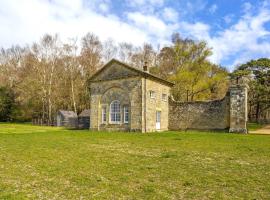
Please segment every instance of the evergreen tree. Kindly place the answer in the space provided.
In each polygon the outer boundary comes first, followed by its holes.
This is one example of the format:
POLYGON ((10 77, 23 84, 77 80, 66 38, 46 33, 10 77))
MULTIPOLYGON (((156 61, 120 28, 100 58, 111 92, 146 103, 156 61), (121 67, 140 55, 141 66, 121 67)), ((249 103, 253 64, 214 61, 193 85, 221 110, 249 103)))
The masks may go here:
POLYGON ((4 122, 9 121, 11 121, 11 117, 13 109, 14 109, 15 103, 15 98, 14 94, 12 90, 6 87, 0 87, 0 121, 4 122))

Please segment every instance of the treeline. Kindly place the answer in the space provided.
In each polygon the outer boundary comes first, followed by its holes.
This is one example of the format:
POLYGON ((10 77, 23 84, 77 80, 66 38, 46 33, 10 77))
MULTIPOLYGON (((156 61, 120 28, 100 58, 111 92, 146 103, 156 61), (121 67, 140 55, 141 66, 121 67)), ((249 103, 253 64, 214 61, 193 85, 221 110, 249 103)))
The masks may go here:
POLYGON ((84 109, 90 108, 89 102, 90 94, 88 88, 88 79, 100 68, 112 58, 116 58, 135 67, 141 68, 146 61, 150 68, 150 72, 175 83, 172 93, 175 99, 181 101, 188 101, 217 99, 223 97, 228 87, 228 73, 226 69, 210 62, 208 59, 212 52, 205 42, 182 38, 177 34, 172 34, 172 44, 161 48, 154 48, 151 44, 147 43, 141 46, 137 46, 127 43, 116 43, 112 40, 101 42, 98 37, 93 34, 89 33, 80 39, 71 39, 67 42, 62 42, 58 35, 44 35, 39 42, 24 47, 16 46, 6 49, 1 49, 0 58, 0 105, 1 109, 9 109, 8 112, 0 111, 7 114, 1 116, 0 121, 14 120, 27 121, 34 117, 39 117, 49 122, 53 121, 56 111, 60 109, 73 110, 78 113, 84 109), (6 104, 7 98, 9 103, 8 107, 6 104))

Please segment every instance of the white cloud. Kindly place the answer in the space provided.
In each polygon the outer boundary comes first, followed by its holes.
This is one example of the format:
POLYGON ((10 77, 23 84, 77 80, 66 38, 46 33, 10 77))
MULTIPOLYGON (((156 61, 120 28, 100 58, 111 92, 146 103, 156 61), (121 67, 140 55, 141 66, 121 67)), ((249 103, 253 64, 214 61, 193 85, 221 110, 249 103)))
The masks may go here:
MULTIPOLYGON (((270 1, 265 1, 256 15, 250 13, 246 13, 233 25, 232 20, 233 15, 229 15, 224 17, 225 22, 232 24, 230 27, 217 33, 214 32, 210 25, 199 21, 192 23, 179 19, 179 14, 173 7, 165 7, 154 12, 145 12, 140 9, 145 5, 155 7, 164 5, 165 0, 138 0, 132 1, 134 5, 142 5, 137 8, 132 8, 120 16, 114 15, 111 11, 113 0, 94 0, 90 1, 78 0, 30 0, 20 1, 16 0, 0 1, 0 22, 1 26, 0 37, 0 47, 9 47, 14 44, 18 44, 23 45, 37 41, 46 33, 54 34, 58 33, 63 40, 73 37, 80 38, 88 32, 92 32, 100 37, 101 41, 111 38, 118 42, 128 42, 139 45, 145 42, 151 42, 154 44, 165 44, 169 43, 172 32, 180 32, 181 36, 194 38, 198 40, 206 40, 213 49, 213 55, 210 59, 216 63, 224 62, 236 64, 258 56, 270 57, 270 31, 265 26, 270 20, 270 11, 266 6, 270 1)), ((205 5, 202 0, 195 0, 193 7, 199 3, 203 3, 196 9, 203 9, 205 5)), ((248 8, 248 4, 244 7, 248 8)))
POLYGON ((153 32, 159 31, 161 32, 166 30, 166 26, 164 22, 163 21, 159 19, 154 16, 148 15, 148 16, 141 14, 143 13, 138 12, 134 12, 132 13, 128 13, 128 18, 133 21, 136 25, 140 27, 150 29, 148 30, 153 30, 153 32))
POLYGON ((210 26, 206 24, 201 22, 197 22, 192 24, 193 23, 182 22, 180 25, 180 29, 184 35, 185 37, 194 38, 200 40, 206 40, 210 38, 209 34, 210 28, 210 26))
POLYGON ((167 7, 165 8, 164 9, 162 15, 164 19, 164 20, 173 22, 177 22, 178 20, 178 13, 175 9, 167 7))
MULTIPOLYGON (((264 26, 270 22, 270 10, 263 8, 256 15, 246 14, 242 17, 234 24, 228 28, 224 30, 217 33, 211 33, 211 27, 207 24, 200 22, 191 23, 185 22, 180 22, 180 30, 182 35, 200 40, 207 40, 209 47, 213 47, 213 54, 210 58, 211 61, 218 64, 223 62, 232 63, 228 67, 231 69, 238 64, 245 62, 251 59, 262 57, 266 57, 270 58, 270 31, 264 26)), ((232 22, 230 20, 226 22, 232 22)))
POLYGON ((164 6, 165 2, 165 0, 125 0, 125 5, 127 9, 132 9, 133 12, 139 12, 148 15, 155 15, 158 10, 162 8, 164 6))
POLYGON ((243 8, 244 12, 248 13, 252 8, 252 4, 250 2, 246 2, 243 4, 243 8))
POLYGON ((213 14, 217 11, 218 7, 217 4, 213 4, 209 9, 209 11, 212 15, 213 14))
POLYGON ((127 16, 130 21, 130 23, 134 25, 136 27, 147 32, 151 37, 152 35, 152 39, 157 39, 160 41, 155 41, 155 43, 160 43, 162 44, 167 43, 166 38, 171 36, 169 35, 171 34, 177 30, 178 26, 177 24, 166 24, 164 21, 153 15, 145 15, 139 12, 129 12, 131 13, 127 13, 127 16))
POLYGON ((145 5, 156 6, 154 7, 159 6, 163 6, 164 2, 164 0, 126 0, 127 4, 130 6, 136 7, 145 5))
POLYGON ((223 18, 226 24, 230 24, 232 21, 234 17, 234 15, 233 14, 229 14, 223 17, 223 18))
MULTIPOLYGON (((0 46, 8 47, 14 44, 19 44, 24 45, 24 44, 39 40, 40 37, 46 33, 50 33, 52 34, 59 33, 62 38, 80 37, 88 32, 92 32, 98 35, 103 40, 104 40, 110 37, 114 39, 118 42, 131 42, 135 44, 141 44, 149 39, 148 33, 124 22, 114 15, 110 15, 106 16, 95 12, 93 8, 84 6, 82 0, 62 0, 52 1, 34 0, 22 1, 10 0, 8 1, 1 1, 0 6, 0 22, 1 26, 0 37, 0 46)), ((107 8, 103 8, 105 12, 107 8)))
POLYGON ((269 57, 270 53, 270 42, 268 41, 260 42, 260 40, 270 35, 270 32, 265 29, 264 25, 268 22, 270 22, 270 13, 268 10, 262 9, 258 15, 254 16, 246 16, 242 18, 234 25, 224 31, 219 33, 216 37, 208 38, 209 45, 213 47, 214 53, 211 60, 217 63, 219 63, 223 60, 229 59, 232 56, 236 55, 239 57, 234 61, 233 65, 239 64, 240 62, 244 62, 251 58, 255 56, 264 56, 269 57))
POLYGON ((186 4, 186 14, 190 15, 203 10, 205 9, 207 5, 207 1, 203 0, 194 0, 190 1, 187 1, 186 4))
POLYGON ((109 10, 109 8, 108 4, 104 3, 101 3, 99 6, 99 8, 102 12, 107 13, 109 10))

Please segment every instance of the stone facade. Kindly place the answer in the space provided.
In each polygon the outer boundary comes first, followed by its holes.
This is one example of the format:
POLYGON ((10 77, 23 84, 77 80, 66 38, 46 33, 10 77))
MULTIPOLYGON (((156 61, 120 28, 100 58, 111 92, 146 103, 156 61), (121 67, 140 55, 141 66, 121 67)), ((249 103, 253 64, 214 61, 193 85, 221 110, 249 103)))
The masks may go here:
POLYGON ((91 83, 90 92, 91 90, 91 112, 90 116, 91 122, 91 129, 96 130, 116 130, 127 131, 131 130, 133 131, 137 130, 141 130, 141 114, 142 110, 141 93, 141 82, 140 78, 133 77, 135 78, 120 79, 118 80, 112 80, 101 82, 95 82, 91 83), (121 124, 116 124, 110 123, 110 106, 111 102, 116 100, 120 101, 121 107, 121 124), (123 111, 123 106, 127 106, 133 110, 129 114, 129 118, 131 119, 129 123, 124 123, 122 110, 123 111), (106 108, 106 120, 102 122, 102 108, 106 108))
POLYGON ((148 72, 133 68, 116 60, 112 60, 107 64, 90 79, 91 106, 90 117, 90 130, 120 131, 132 131, 147 132, 171 130, 192 129, 217 130, 218 129, 229 129, 230 132, 247 133, 246 123, 247 121, 247 88, 244 84, 235 83, 231 86, 226 96, 220 100, 204 102, 190 102, 186 103, 174 101, 170 96, 170 89, 173 84, 150 74, 148 72))
POLYGON ((91 107, 90 120, 91 118, 90 129, 93 130, 120 131, 133 131, 148 132, 160 130, 168 130, 168 98, 172 84, 166 81, 153 76, 148 73, 128 66, 116 60, 112 60, 93 76, 90 81, 91 103, 91 107), (119 102, 120 108, 115 115, 113 113, 113 102, 119 102), (159 110, 161 117, 160 127, 157 127, 156 122, 156 115, 159 110), (115 120, 115 116, 119 116, 119 119, 115 120), (154 94, 154 96, 150 96, 150 93, 154 94))
POLYGON ((142 98, 143 115, 143 119, 142 128, 143 132, 152 132, 157 130, 157 124, 156 120, 157 116, 157 112, 160 112, 160 128, 158 128, 158 130, 163 131, 168 130, 168 126, 169 112, 168 108, 169 106, 169 100, 168 98, 170 94, 170 87, 161 83, 159 83, 155 81, 146 78, 142 79, 142 92, 143 100, 142 98), (150 92, 153 92, 152 96, 151 96, 150 92))

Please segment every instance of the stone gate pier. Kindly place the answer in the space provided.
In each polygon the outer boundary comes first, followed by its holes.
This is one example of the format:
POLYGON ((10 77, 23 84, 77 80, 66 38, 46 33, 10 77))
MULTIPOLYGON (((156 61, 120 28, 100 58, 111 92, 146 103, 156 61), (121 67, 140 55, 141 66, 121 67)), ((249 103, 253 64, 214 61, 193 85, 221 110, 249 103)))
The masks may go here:
POLYGON ((232 81, 232 83, 229 90, 230 96, 230 125, 229 132, 236 133, 248 133, 247 125, 248 117, 248 87, 244 80, 235 80, 237 81, 232 81))

